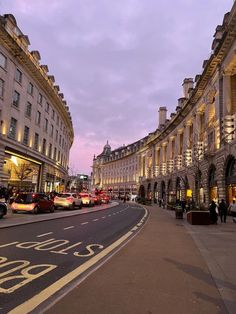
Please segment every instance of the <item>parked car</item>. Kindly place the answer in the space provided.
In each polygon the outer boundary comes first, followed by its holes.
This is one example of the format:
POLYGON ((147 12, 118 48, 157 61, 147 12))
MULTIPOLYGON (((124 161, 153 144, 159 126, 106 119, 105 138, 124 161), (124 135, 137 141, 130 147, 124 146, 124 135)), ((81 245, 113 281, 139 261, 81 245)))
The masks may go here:
POLYGON ((96 195, 92 194, 91 197, 93 198, 95 206, 96 205, 101 205, 102 204, 102 200, 100 195, 96 195))
POLYGON ((110 197, 109 196, 105 194, 101 194, 101 197, 102 203, 108 204, 110 200, 110 197))
POLYGON ((17 213, 19 211, 31 212, 35 214, 40 213, 38 212, 43 212, 47 211, 54 212, 54 206, 53 201, 50 200, 46 194, 42 193, 24 192, 20 192, 16 197, 11 205, 11 208, 13 213, 17 213))
POLYGON ((4 214, 5 216, 7 212, 7 206, 5 202, 0 202, 0 219, 3 218, 4 214))
POLYGON ((82 205, 93 206, 94 206, 95 202, 93 198, 90 194, 86 193, 79 193, 79 196, 78 196, 81 200, 82 201, 82 205))
POLYGON ((81 208, 82 208, 82 203, 81 199, 79 199, 75 193, 71 193, 67 192, 65 193, 61 193, 54 197, 54 205, 55 209, 59 207, 61 207, 71 209, 75 209, 76 207, 81 208))

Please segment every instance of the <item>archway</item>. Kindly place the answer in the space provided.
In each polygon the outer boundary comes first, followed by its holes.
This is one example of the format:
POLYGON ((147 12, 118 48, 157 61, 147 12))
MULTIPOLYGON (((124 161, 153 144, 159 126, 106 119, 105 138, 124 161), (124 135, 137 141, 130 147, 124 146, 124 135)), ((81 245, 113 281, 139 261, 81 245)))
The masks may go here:
POLYGON ((173 190, 173 184, 171 179, 169 179, 167 187, 167 202, 170 203, 170 204, 175 202, 175 197, 174 193, 175 194, 173 190))
POLYGON ((218 190, 216 178, 216 169, 215 165, 212 164, 209 169, 208 175, 208 179, 209 195, 209 201, 215 200, 214 201, 218 202, 218 190))
POLYGON ((161 183, 161 198, 163 201, 165 205, 166 201, 166 189, 165 191, 166 187, 165 189, 165 183, 163 180, 161 183))
POLYGON ((202 172, 200 170, 196 170, 198 171, 195 174, 195 188, 196 202, 198 205, 202 203, 204 203, 204 193, 202 183, 202 172))
POLYGON ((233 200, 236 200, 236 164, 235 157, 231 155, 227 158, 226 162, 225 173, 226 192, 226 200, 228 204, 232 203, 233 200))
POLYGON ((158 195, 157 186, 157 182, 155 182, 154 185, 153 191, 154 203, 157 203, 158 198, 159 199, 158 195))
POLYGON ((149 183, 147 189, 147 198, 151 200, 152 198, 151 184, 152 183, 149 183))
POLYGON ((141 185, 139 189, 139 195, 141 198, 145 198, 145 189, 143 185, 141 185))
POLYGON ((176 202, 181 200, 182 196, 181 189, 181 181, 180 177, 177 177, 176 182, 176 202))

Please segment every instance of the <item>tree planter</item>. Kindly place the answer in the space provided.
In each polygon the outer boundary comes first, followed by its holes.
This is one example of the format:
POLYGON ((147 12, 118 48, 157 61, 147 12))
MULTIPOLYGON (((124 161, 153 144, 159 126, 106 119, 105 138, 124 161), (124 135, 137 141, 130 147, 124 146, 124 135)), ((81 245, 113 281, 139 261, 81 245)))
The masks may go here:
POLYGON ((190 224, 195 225, 209 225, 211 223, 210 220, 210 215, 209 211, 196 211, 194 210, 187 213, 187 220, 190 224))

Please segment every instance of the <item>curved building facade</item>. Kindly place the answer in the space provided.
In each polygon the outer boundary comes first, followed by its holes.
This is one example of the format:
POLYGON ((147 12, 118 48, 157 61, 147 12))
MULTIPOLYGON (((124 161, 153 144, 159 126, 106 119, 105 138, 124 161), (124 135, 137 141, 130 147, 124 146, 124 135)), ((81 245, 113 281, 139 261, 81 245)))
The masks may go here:
POLYGON ((59 191, 64 189, 68 175, 69 152, 74 138, 73 127, 69 109, 63 95, 60 91, 59 86, 55 84, 54 76, 48 74, 48 69, 47 65, 40 65, 40 53, 37 51, 29 51, 29 38, 21 32, 13 15, 8 14, 0 17, 0 185, 7 187, 13 187, 35 191, 39 190, 50 191, 54 190, 59 191))
POLYGON ((110 151, 94 158, 93 167, 93 182, 104 188, 116 186, 117 174, 114 177, 114 169, 118 169, 131 158, 136 162, 132 175, 133 181, 124 178, 130 169, 126 167, 123 174, 124 185, 134 182, 140 196, 156 199, 161 199, 168 203, 173 203, 179 200, 193 199, 198 205, 207 206, 212 199, 218 200, 222 198, 226 199, 228 203, 236 198, 236 166, 235 162, 236 156, 236 4, 235 1, 230 13, 225 14, 222 25, 217 26, 214 36, 210 58, 204 61, 202 73, 197 75, 193 78, 186 78, 183 82, 183 97, 179 98, 175 113, 170 114, 168 120, 166 107, 159 107, 159 125, 157 129, 146 137, 135 143, 121 148, 117 151, 110 151))

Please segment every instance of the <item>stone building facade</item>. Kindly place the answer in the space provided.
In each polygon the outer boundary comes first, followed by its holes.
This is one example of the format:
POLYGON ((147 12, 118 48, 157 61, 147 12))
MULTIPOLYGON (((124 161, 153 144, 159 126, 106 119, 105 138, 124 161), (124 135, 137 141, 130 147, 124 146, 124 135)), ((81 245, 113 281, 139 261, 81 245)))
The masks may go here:
POLYGON ((55 190, 59 191, 64 189, 68 174, 69 151, 74 139, 73 127, 69 109, 63 95, 60 91, 59 86, 55 84, 55 79, 53 75, 49 75, 47 65, 40 65, 40 53, 37 51, 29 51, 29 38, 21 32, 13 15, 9 14, 0 17, 0 186, 13 187, 34 191, 39 190, 50 191, 55 190))
MULTIPOLYGON (((174 111, 167 120, 167 107, 159 107, 159 125, 157 129, 146 137, 135 143, 121 148, 115 151, 107 151, 93 159, 93 182, 104 187, 117 185, 117 177, 111 169, 119 169, 122 164, 132 156, 135 161, 135 167, 132 174, 136 188, 140 196, 156 199, 161 199, 168 203, 173 203, 179 200, 193 199, 199 205, 208 205, 211 199, 219 200, 223 198, 229 203, 236 198, 236 107, 236 2, 233 6, 230 12, 225 14, 222 25, 217 26, 214 36, 211 54, 208 60, 204 60, 202 73, 197 75, 193 78, 186 78, 183 82, 183 97, 179 98, 175 113, 174 111)), ((123 185, 129 184, 128 173, 126 178, 127 167, 123 174, 123 185)))

